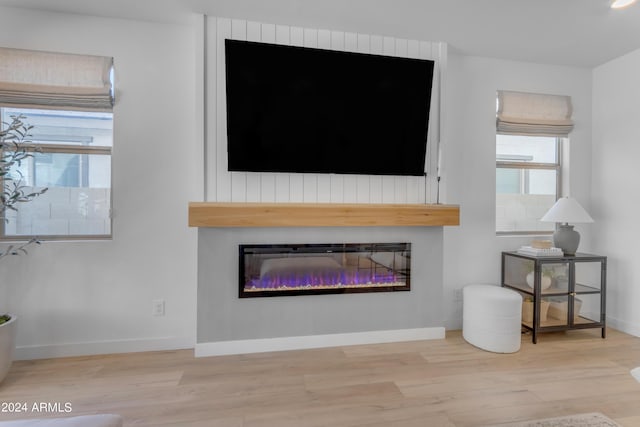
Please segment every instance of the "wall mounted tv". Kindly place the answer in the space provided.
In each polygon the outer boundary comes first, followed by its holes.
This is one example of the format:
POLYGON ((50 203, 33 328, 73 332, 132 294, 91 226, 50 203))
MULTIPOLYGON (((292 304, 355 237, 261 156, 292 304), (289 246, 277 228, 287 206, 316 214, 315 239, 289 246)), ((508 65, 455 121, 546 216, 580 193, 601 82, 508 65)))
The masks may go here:
POLYGON ((234 40, 225 40, 228 159, 228 171, 318 173, 417 176, 424 175, 434 65, 434 61, 234 40))

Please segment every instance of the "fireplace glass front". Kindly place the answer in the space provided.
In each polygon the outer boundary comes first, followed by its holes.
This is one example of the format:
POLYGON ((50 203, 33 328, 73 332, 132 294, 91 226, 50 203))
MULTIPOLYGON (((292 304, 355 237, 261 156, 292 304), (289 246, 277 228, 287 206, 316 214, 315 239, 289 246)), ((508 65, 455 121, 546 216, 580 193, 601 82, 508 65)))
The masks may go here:
POLYGON ((239 245, 239 298, 315 294, 370 292, 410 291, 411 243, 376 243, 350 244, 285 244, 263 245, 239 245))

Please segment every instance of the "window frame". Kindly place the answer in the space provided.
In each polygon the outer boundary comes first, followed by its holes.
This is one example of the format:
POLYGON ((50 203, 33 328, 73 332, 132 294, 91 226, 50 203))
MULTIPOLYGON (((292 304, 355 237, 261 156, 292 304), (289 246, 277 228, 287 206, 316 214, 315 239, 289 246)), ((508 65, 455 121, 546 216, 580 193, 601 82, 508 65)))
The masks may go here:
MULTIPOLYGON (((496 154, 496 171, 499 169, 521 169, 525 171, 532 170, 552 170, 556 172, 556 192, 555 196, 556 200, 561 197, 562 191, 562 178, 563 160, 562 156, 563 150, 563 145, 568 138, 560 136, 555 136, 555 141, 556 163, 536 162, 531 162, 512 160, 498 160, 496 154)), ((548 236, 553 234, 554 230, 546 231, 529 231, 525 230, 519 231, 499 231, 495 230, 497 236, 548 236)), ((538 137, 541 135, 519 135, 527 137, 538 137)), ((508 136, 510 134, 502 134, 498 132, 496 138, 500 135, 508 136)), ((494 209, 496 207, 494 202, 494 209)))

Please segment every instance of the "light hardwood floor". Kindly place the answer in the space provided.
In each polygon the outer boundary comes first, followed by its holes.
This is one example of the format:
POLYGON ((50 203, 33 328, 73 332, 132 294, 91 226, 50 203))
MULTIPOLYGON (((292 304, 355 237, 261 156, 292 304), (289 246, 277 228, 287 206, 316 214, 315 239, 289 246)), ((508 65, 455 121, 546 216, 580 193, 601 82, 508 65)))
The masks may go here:
POLYGON ((0 413, 0 420, 44 416, 79 415, 97 413, 118 413, 124 417, 126 426, 242 427, 357 426, 380 427, 493 425, 504 422, 588 412, 602 412, 626 427, 640 426, 640 384, 629 375, 630 369, 640 365, 640 339, 610 329, 605 340, 599 338, 599 329, 539 335, 538 345, 531 344, 529 335, 523 335, 521 351, 513 354, 494 354, 477 349, 464 341, 459 331, 450 332, 444 340, 346 347, 195 359, 191 350, 68 358, 15 362, 9 375, 0 386, 0 402, 25 402, 30 409, 25 413, 0 413), (33 404, 39 402, 72 406, 69 414, 39 414, 31 411, 33 404))

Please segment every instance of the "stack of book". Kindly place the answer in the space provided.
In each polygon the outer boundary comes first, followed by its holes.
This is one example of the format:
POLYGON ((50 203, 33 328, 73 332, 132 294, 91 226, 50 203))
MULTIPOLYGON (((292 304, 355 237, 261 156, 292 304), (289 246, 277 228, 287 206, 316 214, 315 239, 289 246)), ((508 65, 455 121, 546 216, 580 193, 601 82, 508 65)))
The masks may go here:
POLYGON ((538 256, 538 257, 545 256, 554 257, 563 256, 563 251, 559 248, 554 247, 542 248, 531 246, 523 246, 517 250, 517 252, 525 255, 538 256))

